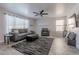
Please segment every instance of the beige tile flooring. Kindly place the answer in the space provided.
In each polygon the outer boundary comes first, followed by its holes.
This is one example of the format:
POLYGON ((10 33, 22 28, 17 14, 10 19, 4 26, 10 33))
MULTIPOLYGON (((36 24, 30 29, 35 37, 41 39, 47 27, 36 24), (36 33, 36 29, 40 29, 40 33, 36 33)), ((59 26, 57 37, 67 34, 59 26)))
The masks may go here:
MULTIPOLYGON (((79 50, 74 47, 70 46, 67 45, 65 40, 62 38, 55 38, 53 42, 52 41, 52 45, 50 49, 49 55, 79 55, 79 50)), ((16 50, 12 48, 11 49, 11 45, 13 45, 21 42, 23 41, 21 41, 16 43, 12 43, 9 45, 5 45, 4 43, 0 43, 0 55, 24 55, 22 54, 16 50)))
POLYGON ((0 45, 0 55, 23 55, 21 53, 14 49, 10 47, 2 45, 0 45))
POLYGON ((3 42, 1 43, 0 44, 0 55, 24 55, 13 48, 11 46, 18 43, 22 42, 21 40, 20 42, 14 43, 11 42, 9 45, 4 44, 3 42))
POLYGON ((70 46, 68 46, 65 39, 63 38, 55 38, 53 42, 50 50, 49 55, 79 55, 79 50, 74 47, 70 46))

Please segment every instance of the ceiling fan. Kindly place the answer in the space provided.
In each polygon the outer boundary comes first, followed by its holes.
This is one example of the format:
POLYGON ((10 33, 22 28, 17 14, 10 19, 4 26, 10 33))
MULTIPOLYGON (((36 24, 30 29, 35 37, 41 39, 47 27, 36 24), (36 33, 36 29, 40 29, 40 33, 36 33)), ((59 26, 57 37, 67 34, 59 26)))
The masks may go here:
POLYGON ((48 15, 48 13, 45 13, 44 10, 42 10, 38 12, 32 12, 36 15, 35 16, 41 15, 39 16, 48 15))

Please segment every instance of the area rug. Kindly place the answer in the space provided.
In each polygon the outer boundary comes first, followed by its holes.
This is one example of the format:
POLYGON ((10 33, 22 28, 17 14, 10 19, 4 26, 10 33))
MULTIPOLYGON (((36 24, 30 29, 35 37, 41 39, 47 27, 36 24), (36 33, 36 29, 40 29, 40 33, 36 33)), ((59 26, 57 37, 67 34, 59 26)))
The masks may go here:
POLYGON ((28 42, 24 41, 13 46, 12 47, 16 49, 18 51, 24 54, 25 55, 48 55, 50 49, 53 41, 53 38, 48 38, 42 37, 32 42, 28 42))

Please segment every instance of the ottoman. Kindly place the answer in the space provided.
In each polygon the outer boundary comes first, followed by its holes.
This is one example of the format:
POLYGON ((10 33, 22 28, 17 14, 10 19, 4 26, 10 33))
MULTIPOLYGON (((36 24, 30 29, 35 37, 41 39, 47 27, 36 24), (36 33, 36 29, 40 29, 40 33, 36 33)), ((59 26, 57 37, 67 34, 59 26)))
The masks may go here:
POLYGON ((34 41, 40 37, 36 34, 31 34, 26 36, 26 41, 32 42, 33 41, 34 41))

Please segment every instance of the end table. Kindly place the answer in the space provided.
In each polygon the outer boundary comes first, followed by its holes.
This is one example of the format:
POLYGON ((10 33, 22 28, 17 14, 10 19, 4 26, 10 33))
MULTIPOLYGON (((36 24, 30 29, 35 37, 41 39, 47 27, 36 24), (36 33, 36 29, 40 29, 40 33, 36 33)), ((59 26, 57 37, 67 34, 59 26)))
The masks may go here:
POLYGON ((10 38, 14 35, 10 34, 5 34, 4 37, 4 42, 5 44, 9 44, 10 42, 10 38))

